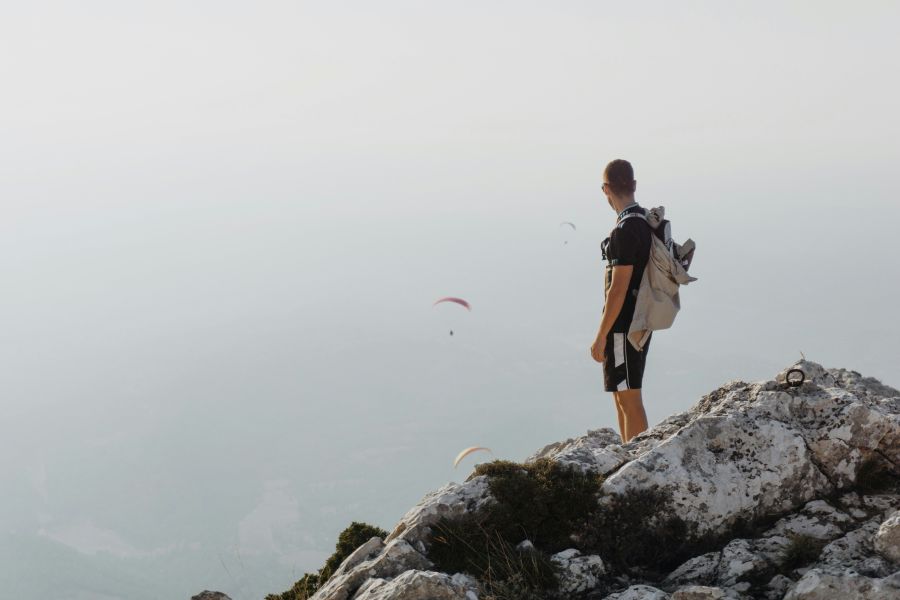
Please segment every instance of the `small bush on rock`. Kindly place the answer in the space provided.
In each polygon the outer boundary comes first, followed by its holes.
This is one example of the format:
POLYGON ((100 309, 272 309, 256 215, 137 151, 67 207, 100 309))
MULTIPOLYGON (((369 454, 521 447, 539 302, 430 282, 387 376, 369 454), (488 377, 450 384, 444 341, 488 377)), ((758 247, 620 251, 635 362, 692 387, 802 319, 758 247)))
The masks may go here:
POLYGON ((810 564, 817 560, 827 542, 809 535, 799 534, 791 536, 789 543, 782 553, 781 558, 781 573, 788 573, 796 568, 805 566, 810 564))
POLYGON ((468 514, 456 519, 442 519, 432 527, 431 548, 428 556, 443 572, 466 572, 478 578, 488 596, 502 598, 516 590, 512 597, 521 598, 529 590, 533 592, 555 588, 557 584, 554 566, 547 554, 537 549, 519 550, 494 527, 490 510, 476 514, 468 514))
POLYGON ((527 464, 499 461, 478 465, 473 476, 486 475, 495 502, 486 506, 476 514, 468 513, 457 519, 442 519, 433 528, 429 557, 441 571, 450 572, 465 571, 485 582, 490 577, 498 598, 512 585, 538 592, 556 586, 549 555, 567 548, 576 548, 584 554, 598 554, 612 567, 620 572, 651 571, 673 567, 708 547, 714 541, 701 538, 671 508, 671 493, 659 489, 639 490, 610 497, 602 505, 598 503, 603 478, 548 459, 542 459, 527 464), (514 548, 525 538, 535 544, 527 563, 514 548))
POLYGON ((671 509, 671 493, 658 489, 631 490, 627 494, 611 496, 606 505, 595 511, 580 537, 583 552, 597 554, 619 570, 627 572, 636 568, 653 570, 673 568, 697 552, 695 548, 709 545, 703 540, 699 540, 690 526, 671 509))
POLYGON ((345 559, 357 548, 373 537, 385 538, 388 534, 385 530, 365 523, 354 521, 340 533, 335 551, 326 561, 325 565, 315 574, 307 573, 288 590, 280 594, 270 594, 266 596, 266 600, 306 600, 310 597, 326 582, 345 559))
POLYGON ((595 474, 583 473, 575 467, 564 465, 549 459, 541 459, 526 464, 497 460, 477 466, 472 477, 486 475, 494 501, 477 513, 468 513, 456 519, 442 518, 432 529, 429 557, 441 571, 450 573, 464 571, 478 578, 490 599, 542 597, 540 592, 556 588, 557 580, 550 554, 574 546, 572 533, 584 528, 597 506, 597 497, 603 478, 595 474), (527 538, 533 543, 533 549, 517 551, 516 546, 527 538))
POLYGON ((603 479, 600 475, 583 473, 573 466, 564 465, 549 459, 540 459, 532 463, 522 464, 505 461, 496 461, 476 466, 475 474, 488 476, 491 493, 499 503, 491 507, 489 525, 514 545, 527 538, 537 547, 551 553, 557 552, 573 546, 571 534, 585 526, 589 516, 596 508, 598 495, 603 479))

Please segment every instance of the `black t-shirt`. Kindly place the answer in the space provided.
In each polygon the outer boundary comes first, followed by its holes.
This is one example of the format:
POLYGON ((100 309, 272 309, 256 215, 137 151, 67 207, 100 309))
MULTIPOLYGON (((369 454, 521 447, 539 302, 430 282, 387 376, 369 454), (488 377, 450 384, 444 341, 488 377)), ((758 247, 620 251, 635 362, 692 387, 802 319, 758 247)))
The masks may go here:
POLYGON ((629 285, 621 311, 614 324, 612 331, 627 332, 634 313, 637 294, 650 253, 652 232, 648 223, 643 218, 633 217, 622 221, 621 217, 628 213, 637 212, 647 213, 640 205, 634 205, 621 212, 618 219, 619 224, 602 243, 604 258, 609 261, 605 271, 604 299, 611 285, 613 266, 632 265, 633 269, 629 285))

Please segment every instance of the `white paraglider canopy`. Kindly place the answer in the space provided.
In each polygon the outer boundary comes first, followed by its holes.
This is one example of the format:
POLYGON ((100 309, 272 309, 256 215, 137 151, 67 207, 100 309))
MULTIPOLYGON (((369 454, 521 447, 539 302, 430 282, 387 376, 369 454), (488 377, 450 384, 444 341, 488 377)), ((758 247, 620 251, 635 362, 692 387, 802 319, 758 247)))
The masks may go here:
POLYGON ((479 447, 469 447, 463 450, 459 453, 454 461, 454 469, 458 465, 461 460, 470 454, 477 451, 486 451, 492 453, 491 449, 484 447, 479 447))

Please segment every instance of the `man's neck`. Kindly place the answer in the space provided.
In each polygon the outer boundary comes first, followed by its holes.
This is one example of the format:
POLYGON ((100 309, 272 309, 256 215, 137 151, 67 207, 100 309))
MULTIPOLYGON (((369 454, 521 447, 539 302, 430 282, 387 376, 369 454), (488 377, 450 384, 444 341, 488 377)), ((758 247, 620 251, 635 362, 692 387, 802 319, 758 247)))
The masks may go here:
POLYGON ((612 203, 615 210, 617 214, 622 212, 622 211, 635 205, 637 205, 637 203, 633 196, 632 197, 623 199, 614 198, 612 203))

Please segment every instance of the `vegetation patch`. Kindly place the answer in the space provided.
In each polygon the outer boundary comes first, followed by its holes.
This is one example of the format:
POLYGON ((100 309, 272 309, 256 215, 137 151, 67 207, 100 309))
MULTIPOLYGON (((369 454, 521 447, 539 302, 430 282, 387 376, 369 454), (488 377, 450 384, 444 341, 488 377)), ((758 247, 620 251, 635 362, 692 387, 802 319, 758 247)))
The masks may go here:
POLYGON ((476 466, 476 475, 487 475, 492 495, 498 502, 490 508, 489 526, 507 540, 516 544, 525 539, 547 552, 554 553, 574 546, 572 533, 585 527, 597 508, 597 500, 603 480, 602 476, 582 472, 575 466, 562 464, 549 459, 540 459, 532 463, 520 464, 508 461, 496 461, 476 466))
POLYGON ((749 583, 750 587, 746 592, 751 598, 766 597, 770 590, 768 584, 774 576, 779 574, 790 577, 795 569, 813 564, 819 557, 828 541, 803 534, 790 534, 788 544, 780 553, 774 564, 769 564, 764 568, 753 570, 739 577, 739 581, 749 583))
POLYGON ((568 548, 576 548, 583 554, 597 554, 614 571, 644 576, 665 573, 689 558, 720 544, 724 536, 699 536, 693 527, 674 513, 670 492, 660 489, 635 490, 622 495, 611 495, 600 503, 603 478, 547 459, 525 464, 499 460, 477 466, 473 476, 486 475, 495 502, 477 512, 453 519, 444 518, 433 526, 428 555, 438 569, 450 573, 464 571, 480 580, 490 598, 526 598, 556 588, 557 581, 550 555, 568 548), (524 552, 515 549, 525 539, 532 541, 535 549, 524 552))
POLYGON ((581 537, 584 551, 599 555, 619 571, 630 572, 634 570, 660 572, 668 571, 713 544, 709 538, 697 536, 695 529, 675 514, 671 504, 671 493, 658 489, 632 490, 626 494, 610 496, 608 504, 594 512, 581 537))
POLYGON ((465 571, 479 580, 487 597, 495 600, 541 598, 543 592, 557 588, 556 568, 550 560, 550 554, 576 546, 572 533, 584 529, 597 507, 597 497, 604 478, 546 458, 524 464, 501 460, 477 465, 472 477, 486 475, 494 501, 476 513, 468 513, 456 519, 443 518, 433 526, 429 547, 429 557, 439 570, 449 573, 465 571), (533 544, 530 549, 517 550, 517 545, 527 539, 533 544))
POLYGON ((791 536, 788 545, 781 554, 781 563, 780 568, 782 574, 786 574, 797 568, 811 564, 818 559, 827 542, 809 535, 800 534, 791 536))
POLYGON ((364 523, 354 521, 340 533, 334 553, 327 559, 325 564, 318 572, 313 574, 307 573, 288 590, 280 594, 268 594, 265 600, 306 600, 322 587, 345 559, 355 550, 373 537, 385 538, 389 533, 381 528, 364 523))
POLYGON ((556 588, 557 582, 554 566, 547 553, 536 548, 520 550, 494 526, 492 516, 495 511, 485 511, 475 514, 468 514, 453 520, 443 518, 433 526, 429 557, 439 570, 449 573, 465 572, 477 578, 488 598, 543 598, 539 592, 556 588))
POLYGON ((854 486, 855 490, 863 494, 869 494, 900 490, 900 474, 895 466, 886 459, 877 454, 865 460, 858 469, 854 486))

